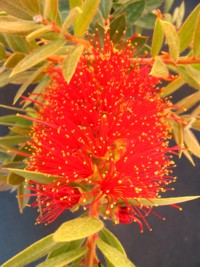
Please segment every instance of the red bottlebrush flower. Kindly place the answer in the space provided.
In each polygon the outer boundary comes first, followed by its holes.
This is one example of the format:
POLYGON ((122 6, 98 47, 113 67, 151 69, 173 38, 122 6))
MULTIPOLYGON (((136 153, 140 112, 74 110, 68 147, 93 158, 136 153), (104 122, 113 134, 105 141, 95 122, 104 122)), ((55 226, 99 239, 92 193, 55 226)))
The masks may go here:
POLYGON ((46 215, 39 217, 39 221, 53 221, 60 213, 76 204, 90 206, 98 200, 98 211, 102 216, 113 218, 117 221, 125 223, 135 221, 141 224, 140 219, 144 220, 147 213, 139 212, 145 207, 140 205, 140 199, 147 199, 159 197, 160 192, 165 192, 169 184, 175 180, 170 175, 173 163, 170 158, 170 154, 174 149, 168 147, 168 140, 170 136, 170 128, 167 122, 168 116, 166 110, 170 107, 170 103, 160 98, 159 79, 151 76, 149 66, 133 63, 134 50, 129 41, 125 46, 116 48, 106 36, 103 48, 94 48, 92 54, 85 53, 81 58, 71 81, 67 84, 59 67, 54 67, 48 72, 52 77, 52 82, 42 97, 43 101, 38 108, 38 118, 33 125, 31 146, 33 151, 28 164, 28 169, 59 176, 60 180, 50 185, 32 184, 32 189, 37 197, 34 206, 41 205, 43 211, 46 215), (136 207, 129 205, 129 199, 134 199, 139 203, 136 207))

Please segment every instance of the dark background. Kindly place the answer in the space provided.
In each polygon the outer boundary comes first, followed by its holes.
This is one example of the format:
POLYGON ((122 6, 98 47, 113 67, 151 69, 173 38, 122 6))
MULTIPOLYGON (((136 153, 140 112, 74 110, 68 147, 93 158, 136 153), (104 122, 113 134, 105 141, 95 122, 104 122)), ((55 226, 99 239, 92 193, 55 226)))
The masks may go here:
MULTIPOLYGON (((180 205, 183 209, 181 212, 175 208, 169 207, 163 207, 155 209, 158 214, 166 218, 166 222, 152 215, 148 217, 148 222, 154 231, 150 232, 144 226, 144 233, 140 234, 138 225, 134 223, 129 225, 114 225, 108 222, 108 226, 112 231, 117 236, 124 246, 128 256, 138 267, 200 267, 200 200, 184 203, 180 205)), ((34 223, 37 213, 35 209, 29 208, 25 208, 23 215, 19 214, 15 193, 5 192, 0 192, 0 264, 7 260, 26 247, 41 238, 54 231, 65 221, 76 215, 65 212, 55 223, 48 226, 41 225, 36 227, 34 223)), ((170 196, 200 195, 200 159, 195 159, 196 167, 193 167, 184 156, 181 160, 177 160, 177 167, 174 171, 174 175, 178 177, 176 185, 174 184, 175 190, 170 196)), ((16 92, 16 87, 11 86, 0 90, 0 103, 11 104, 13 97, 16 92)), ((187 15, 199 2, 199 0, 185 0, 187 15)), ((0 128, 0 135, 5 134, 4 128, 0 128)), ((4 111, 0 110, 1 115, 9 111, 4 111)), ((28 265, 32 267, 36 265, 35 264, 28 265)))

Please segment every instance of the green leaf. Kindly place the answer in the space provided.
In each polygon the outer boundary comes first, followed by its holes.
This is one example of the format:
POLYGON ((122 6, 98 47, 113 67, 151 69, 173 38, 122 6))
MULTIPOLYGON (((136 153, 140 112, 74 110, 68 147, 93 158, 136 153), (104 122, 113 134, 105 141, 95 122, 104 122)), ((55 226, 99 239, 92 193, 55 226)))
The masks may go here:
POLYGON ((100 10, 105 20, 106 19, 107 19, 110 13, 112 6, 112 2, 114 1, 110 0, 101 0, 99 7, 100 10))
POLYGON ((5 59, 6 57, 6 55, 4 47, 0 42, 0 61, 5 59))
POLYGON ((150 75, 157 77, 167 78, 169 74, 168 68, 167 67, 163 62, 159 56, 156 56, 155 59, 155 61, 153 65, 152 69, 150 73, 150 75))
POLYGON ((27 53, 29 52, 29 48, 27 43, 24 37, 23 36, 11 35, 6 35, 5 37, 7 42, 9 45, 9 46, 14 52, 18 52, 27 53))
POLYGON ((26 19, 31 20, 32 18, 32 12, 30 12, 30 10, 25 9, 25 8, 21 1, 19 0, 14 0, 10 1, 6 0, 1 0, 0 3, 0 10, 6 11, 9 14, 22 19, 26 19))
POLYGON ((131 262, 129 260, 124 254, 120 252, 115 248, 112 247, 103 241, 99 238, 96 242, 98 247, 106 258, 107 259, 108 259, 110 263, 112 263, 114 267, 134 267, 135 265, 131 262))
POLYGON ((30 263, 36 260, 41 258, 53 250, 63 245, 62 243, 57 243, 52 239, 53 234, 50 235, 38 241, 27 248, 9 260, 0 266, 3 267, 24 267, 25 265, 30 263))
POLYGON ((13 75, 24 71, 39 63, 44 60, 51 55, 55 53, 58 49, 64 45, 66 41, 64 40, 56 40, 58 41, 54 41, 42 46, 43 47, 39 47, 26 56, 23 60, 21 60, 13 70, 11 74, 12 77, 13 75))
POLYGON ((123 254, 126 255, 126 253, 123 247, 120 242, 109 230, 104 227, 100 232, 100 234, 99 234, 102 240, 106 243, 112 247, 113 247, 123 254))
POLYGON ((198 19, 196 24, 196 28, 194 34, 194 41, 193 45, 194 49, 194 56, 195 56, 199 58, 200 56, 200 13, 199 11, 198 19))
POLYGON ((154 57, 158 55, 162 46, 164 37, 164 34, 162 26, 160 22, 160 18, 158 16, 155 23, 155 24, 153 36, 151 50, 152 57, 154 57))
MULTIPOLYGON (((36 15, 40 13, 40 5, 39 0, 20 0, 20 1, 25 8, 31 12, 29 13, 33 13, 31 14, 36 15)), ((13 2, 15 2, 14 0, 13 2)))
POLYGON ((20 52, 17 52, 13 54, 5 61, 4 66, 7 68, 14 68, 19 62, 20 61, 26 56, 25 54, 20 52))
POLYGON ((85 0, 81 6, 82 12, 77 18, 75 22, 74 29, 75 35, 80 38, 83 37, 89 25, 96 13, 100 2, 100 0, 85 0))
POLYGON ((123 14, 119 16, 112 20, 111 24, 110 25, 110 37, 113 42, 116 43, 121 40, 121 39, 125 32, 126 28, 126 21, 125 14, 123 14))
POLYGON ((183 67, 178 67, 177 70, 181 75, 182 77, 185 81, 187 83, 192 87, 196 89, 200 90, 200 81, 199 77, 200 71, 195 70, 192 66, 188 65, 183 67), (197 75, 199 76, 196 76, 197 75))
POLYGON ((82 0, 69 0, 70 4, 70 10, 74 8, 82 5, 82 0))
POLYGON ((10 16, 0 16, 0 32, 2 33, 18 35, 26 35, 35 30, 41 27, 42 26, 34 23, 36 22, 23 20, 10 16))
POLYGON ((199 143, 197 139, 190 129, 186 127, 184 129, 184 141, 186 145, 190 151, 191 152, 195 155, 195 156, 200 157, 200 147, 199 143))
POLYGON ((56 242, 67 242, 84 238, 89 236, 99 231, 103 228, 103 223, 99 220, 95 218, 91 217, 85 217, 81 218, 78 218, 67 222, 62 224, 54 234, 53 237, 56 242))
POLYGON ((71 9, 68 16, 66 18, 62 25, 62 31, 63 33, 69 29, 69 28, 74 22, 78 16, 79 15, 83 12, 82 11, 80 7, 76 7, 72 9, 71 9))
POLYGON ((28 78, 22 85, 17 92, 14 98, 13 104, 15 104, 26 90, 35 80, 44 70, 48 65, 48 63, 47 63, 43 65, 42 66, 32 73, 32 75, 30 74, 28 78))
POLYGON ((184 109, 181 109, 176 112, 179 114, 186 111, 187 110, 193 106, 200 101, 200 91, 199 91, 195 93, 188 96, 187 96, 176 103, 176 105, 180 107, 184 107, 184 109))
POLYGON ((64 245, 59 248, 55 250, 50 253, 49 254, 47 258, 48 259, 54 258, 55 257, 68 251, 73 250, 79 248, 80 248, 84 241, 84 239, 81 239, 77 240, 65 243, 64 245))
POLYGON ((176 204, 181 203, 193 200, 200 198, 200 196, 184 196, 186 197, 181 197, 165 198, 161 198, 155 199, 157 198, 147 199, 139 199, 138 201, 133 199, 129 199, 128 201, 132 206, 137 205, 137 207, 139 202, 141 205, 145 205, 151 207, 156 206, 154 207, 161 206, 176 204))
POLYGON ((195 29, 197 24, 198 19, 200 11, 200 4, 196 6, 196 7, 190 14, 180 29, 178 34, 180 42, 180 52, 183 52, 192 42, 194 38, 195 29))
POLYGON ((173 4, 174 0, 168 0, 164 2, 164 13, 168 13, 171 8, 173 4))
POLYGON ((28 139, 29 141, 29 137, 22 136, 18 135, 13 135, 15 136, 10 136, 0 137, 0 145, 7 146, 14 146, 27 141, 28 139))
POLYGON ((14 173, 10 173, 8 176, 7 181, 8 184, 13 185, 20 185, 23 181, 24 183, 24 179, 23 177, 18 175, 14 173))
POLYGON ((142 14, 144 10, 146 2, 146 0, 137 0, 133 2, 130 2, 132 3, 126 5, 125 9, 127 22, 132 25, 142 14))
POLYGON ((55 21, 57 19, 58 13, 58 0, 44 0, 44 11, 43 16, 46 20, 48 17, 51 21, 55 21))
POLYGON ((44 26, 40 28, 35 31, 32 32, 26 36, 26 40, 29 42, 41 37, 43 34, 47 33, 52 31, 52 25, 46 25, 48 26, 44 26))
POLYGON ((160 20, 167 42, 167 43, 169 47, 169 53, 172 59, 176 62, 178 60, 179 54, 179 39, 178 34, 175 28, 171 23, 164 21, 160 20))
POLYGON ((17 193, 17 197, 19 209, 20 213, 22 213, 24 208, 26 207, 29 201, 30 197, 27 196, 28 195, 30 194, 30 190, 25 187, 24 184, 20 184, 18 187, 17 193), (26 195, 26 198, 25 196, 26 195))
POLYGON ((38 267, 62 267, 71 262, 79 258, 85 254, 87 250, 84 246, 83 248, 79 248, 68 252, 55 257, 37 265, 35 266, 38 267))
MULTIPOLYGON (((150 0, 150 1, 148 0, 145 6, 145 14, 151 12, 155 9, 157 9, 161 6, 164 1, 165 0, 150 0)), ((168 1, 170 0, 166 0, 168 1)))
POLYGON ((69 83, 76 69, 76 67, 84 49, 84 45, 79 45, 72 49, 71 51, 66 57, 64 61, 63 68, 62 73, 63 71, 63 75, 66 81, 69 83))
POLYGON ((26 179, 33 180, 33 181, 45 184, 49 184, 53 182, 55 180, 59 178, 58 176, 51 175, 43 173, 31 171, 24 170, 12 168, 5 168, 5 170, 7 170, 11 172, 21 176, 25 178, 26 179))
POLYGON ((185 84, 185 80, 181 77, 179 77, 167 85, 164 89, 162 93, 162 97, 166 97, 166 96, 171 94, 177 90, 182 86, 185 84))
POLYGON ((148 13, 150 14, 142 15, 134 24, 142 28, 147 29, 153 29, 155 24, 156 19, 156 15, 152 13, 148 13))

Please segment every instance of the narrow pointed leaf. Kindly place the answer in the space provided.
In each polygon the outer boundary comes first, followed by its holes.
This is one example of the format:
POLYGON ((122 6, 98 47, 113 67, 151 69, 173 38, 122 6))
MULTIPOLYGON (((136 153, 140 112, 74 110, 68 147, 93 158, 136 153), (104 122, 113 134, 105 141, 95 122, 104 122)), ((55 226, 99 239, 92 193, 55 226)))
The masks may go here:
POLYGON ((28 10, 29 10, 29 12, 36 15, 40 13, 40 5, 39 0, 20 0, 20 1, 24 7, 28 10))
POLYGON ((65 44, 65 40, 56 40, 58 41, 54 41, 40 47, 36 49, 26 56, 23 60, 19 62, 15 68, 13 70, 11 74, 12 77, 14 74, 22 72, 28 69, 44 60, 48 57, 53 54, 61 47, 65 44))
POLYGON ((176 112, 179 114, 183 113, 184 112, 190 108, 197 103, 200 99, 200 91, 199 91, 195 93, 186 97, 183 99, 182 99, 176 103, 177 106, 184 107, 184 109, 180 109, 176 112))
POLYGON ((30 197, 25 197, 22 195, 26 195, 30 194, 30 190, 24 187, 24 184, 23 183, 18 186, 17 195, 18 204, 20 213, 23 213, 23 209, 26 207, 29 201, 30 197))
POLYGON ((199 11, 198 19, 196 25, 196 27, 194 35, 194 45, 193 43, 194 51, 194 56, 198 57, 199 59, 200 55, 200 13, 199 11))
POLYGON ((38 29, 37 30, 32 32, 27 36, 26 35, 26 40, 29 42, 41 37, 43 34, 47 33, 52 31, 52 25, 49 25, 42 27, 38 29))
POLYGON ((36 182, 47 184, 49 184, 53 182, 55 180, 59 178, 58 176, 55 176, 38 172, 24 170, 12 168, 5 168, 5 170, 7 170, 23 177, 26 179, 32 180, 36 182))
POLYGON ((101 0, 85 0, 81 6, 82 12, 77 18, 75 22, 74 31, 75 31, 75 35, 80 38, 81 37, 83 37, 85 33, 88 28, 90 23, 95 15, 95 14, 97 11, 100 1, 101 0))
POLYGON ((64 32, 68 30, 69 28, 74 22, 78 16, 79 15, 83 12, 82 11, 80 7, 76 7, 72 9, 69 14, 66 18, 62 25, 62 32, 64 32))
POLYGON ((179 39, 178 34, 175 28, 175 26, 168 22, 164 21, 160 20, 162 21, 160 21, 163 28, 164 33, 167 41, 167 43, 169 47, 169 53, 172 59, 176 62, 179 56, 179 39))
POLYGON ((35 30, 41 27, 41 25, 39 25, 32 21, 28 21, 19 19, 11 16, 0 16, 0 31, 1 33, 17 35, 26 35, 35 30))
POLYGON ((144 10, 146 4, 146 0, 137 0, 135 1, 129 3, 131 4, 127 4, 125 9, 127 22, 132 25, 142 14, 144 10))
POLYGON ((165 78, 168 77, 169 73, 167 66, 165 65, 159 56, 156 56, 155 59, 155 61, 153 65, 152 69, 150 73, 152 76, 165 78))
POLYGON ((153 36, 151 50, 152 57, 154 57, 158 55, 162 46, 164 37, 164 34, 162 26, 160 22, 160 18, 158 16, 155 23, 155 24, 153 36))
POLYGON ((1 0, 0 3, 0 10, 6 11, 9 14, 22 19, 26 19, 31 20, 33 15, 31 11, 30 13, 30 10, 25 9, 23 4, 19 1, 21 0, 10 1, 6 0, 1 0))
POLYGON ((199 143, 197 139, 190 129, 186 128, 184 128, 184 141, 189 150, 195 155, 195 156, 200 157, 200 147, 199 143))
POLYGON ((99 238, 96 243, 97 243, 97 246, 101 251, 106 258, 107 259, 108 259, 111 264, 113 264, 114 267, 133 267, 135 266, 124 254, 120 252, 115 248, 114 248, 103 241, 99 238))
POLYGON ((4 47, 0 42, 0 61, 6 58, 6 55, 4 47))
POLYGON ((178 67, 177 70, 181 75, 182 77, 185 81, 187 83, 192 87, 194 87, 196 89, 200 90, 200 82, 199 77, 196 77, 195 74, 196 73, 198 73, 198 76, 200 72, 195 70, 192 71, 192 67, 190 66, 185 66, 187 67, 182 68, 184 67, 178 67))
POLYGON ((77 240, 65 243, 64 245, 59 248, 55 250, 50 253, 49 254, 47 258, 48 259, 54 258, 55 257, 68 251, 73 250, 79 248, 80 248, 84 241, 84 239, 81 239, 77 240))
POLYGON ((15 136, 10 136, 0 137, 0 145, 7 146, 14 146, 19 144, 22 143, 27 142, 25 141, 29 140, 29 137, 22 136, 18 135, 13 135, 15 136))
POLYGON ((63 75, 66 81, 69 83, 76 69, 76 67, 84 49, 84 47, 83 45, 79 45, 72 49, 70 53, 69 53, 65 59, 63 67, 63 75))
POLYGON ((180 52, 183 52, 186 48, 190 47, 189 46, 192 42, 194 38, 195 29, 197 24, 198 19, 200 12, 200 4, 196 6, 196 7, 190 14, 184 23, 179 31, 178 36, 179 36, 180 44, 180 52))
POLYGON ((95 218, 91 217, 85 217, 81 218, 78 218, 67 222, 62 224, 54 234, 53 237, 56 242, 67 242, 84 238, 89 236, 99 231, 103 228, 103 223, 99 220, 95 218))
POLYGON ((45 19, 49 18, 52 20, 50 21, 55 21, 58 14, 58 0, 44 0, 44 11, 43 15, 45 19))
POLYGON ((151 207, 155 206, 155 207, 159 206, 163 206, 168 205, 181 203, 193 200, 200 198, 200 196, 183 196, 185 197, 181 197, 165 198, 161 198, 155 199, 157 198, 147 199, 141 199, 137 201, 135 200, 129 199, 128 202, 132 205, 138 205, 139 202, 141 205, 145 205, 151 207))
POLYGON ((107 19, 110 13, 112 6, 113 1, 111 0, 101 0, 99 7, 104 18, 105 19, 107 19))
POLYGON ((100 232, 100 236, 103 241, 109 245, 115 248, 120 252, 125 255, 126 255, 126 253, 124 249, 119 240, 115 237, 113 233, 111 233, 108 229, 104 227, 100 232))
POLYGON ((27 248, 9 260, 0 266, 3 267, 23 267, 28 264, 38 259, 39 259, 47 254, 51 251, 63 245, 62 243, 57 243, 53 240, 52 236, 54 236, 52 234, 38 241, 27 248))
POLYGON ((68 252, 55 257, 37 265, 35 266, 38 267, 62 267, 71 262, 79 258, 85 254, 87 250, 84 246, 83 248, 79 248, 68 252))
POLYGON ((30 74, 28 78, 22 85, 17 92, 14 98, 13 104, 15 104, 26 90, 30 84, 32 84, 37 77, 43 72, 46 67, 47 67, 48 63, 45 64, 39 68, 34 72, 33 71, 32 75, 30 74))
POLYGON ((186 83, 185 82, 183 78, 181 77, 179 77, 170 83, 165 87, 163 93, 162 91, 162 96, 164 97, 171 94, 177 90, 182 86, 186 83))
POLYGON ((13 68, 26 56, 25 54, 20 52, 17 52, 15 53, 11 56, 5 61, 4 66, 7 68, 13 68))

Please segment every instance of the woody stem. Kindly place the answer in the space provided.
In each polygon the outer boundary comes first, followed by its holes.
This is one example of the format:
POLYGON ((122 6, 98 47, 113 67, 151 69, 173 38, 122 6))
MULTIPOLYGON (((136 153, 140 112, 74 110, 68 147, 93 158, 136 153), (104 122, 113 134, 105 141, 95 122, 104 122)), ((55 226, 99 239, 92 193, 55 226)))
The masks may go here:
MULTIPOLYGON (((98 236, 98 234, 96 233, 90 236, 89 236, 86 242, 86 247, 88 248, 87 252, 85 256, 84 267, 93 267, 94 264, 98 263, 98 260, 96 256, 96 239, 98 236)), ((89 216, 93 217, 98 218, 99 215, 98 210, 99 200, 95 201, 91 207, 90 211, 89 212, 89 216)))

